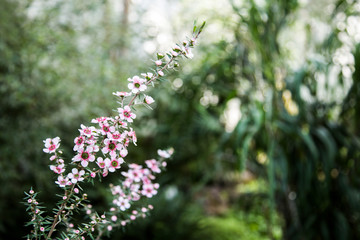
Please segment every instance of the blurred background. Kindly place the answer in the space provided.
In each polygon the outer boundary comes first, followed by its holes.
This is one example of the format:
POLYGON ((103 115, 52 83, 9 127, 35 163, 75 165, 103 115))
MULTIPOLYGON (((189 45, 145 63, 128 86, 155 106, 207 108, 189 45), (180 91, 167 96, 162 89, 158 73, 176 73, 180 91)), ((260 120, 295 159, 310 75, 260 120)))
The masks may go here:
MULTIPOLYGON (((181 70, 168 75, 168 79, 149 93, 156 101, 154 110, 140 109, 135 126, 139 140, 137 149, 131 148, 127 161, 139 162, 154 157, 158 148, 174 147, 175 153, 166 170, 158 179, 161 186, 159 194, 150 201, 155 207, 150 217, 138 221, 124 230, 114 230, 110 239, 207 239, 211 240, 260 239, 322 240, 333 239, 360 239, 360 4, 352 0, 196 0, 93 0, 81 1, 59 0, 1 0, 0 19, 0 239, 20 239, 30 231, 24 225, 29 219, 21 200, 32 185, 50 212, 59 190, 54 183, 55 177, 48 168, 48 156, 42 152, 44 138, 60 136, 67 160, 72 158, 73 139, 77 136, 80 124, 89 125, 91 119, 100 116, 112 116, 118 105, 111 92, 126 90, 127 78, 148 70, 157 51, 165 51, 190 34, 194 20, 208 22, 194 52, 194 59, 180 62, 181 70)), ((110 195, 106 182, 90 188, 89 197, 100 210, 105 208, 110 195)), ((117 176, 109 176, 108 182, 115 180, 117 176)))

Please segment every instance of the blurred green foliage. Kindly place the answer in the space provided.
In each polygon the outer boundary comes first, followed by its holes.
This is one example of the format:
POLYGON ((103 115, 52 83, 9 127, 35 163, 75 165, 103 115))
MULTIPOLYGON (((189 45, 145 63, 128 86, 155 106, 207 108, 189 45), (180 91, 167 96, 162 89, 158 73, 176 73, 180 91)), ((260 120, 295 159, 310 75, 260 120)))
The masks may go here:
MULTIPOLYGON (((320 1, 309 3, 294 0, 244 1, 229 0, 231 10, 225 18, 207 19, 209 29, 212 23, 220 23, 226 37, 207 40, 206 30, 191 62, 181 62, 181 71, 173 73, 150 93, 156 100, 154 111, 138 109, 136 127, 141 151, 130 150, 128 161, 140 161, 153 157, 158 148, 174 147, 176 155, 160 178, 161 192, 151 202, 155 207, 150 217, 137 222, 123 231, 115 231, 110 239, 345 239, 360 239, 360 174, 359 170, 360 144, 360 47, 346 25, 359 14, 355 1, 320 1), (349 60, 345 63, 340 58, 345 55, 349 60), (234 112, 241 112, 236 119, 234 112)), ((79 123, 89 124, 91 118, 113 114, 114 102, 111 92, 126 88, 126 78, 147 70, 147 55, 141 52, 142 41, 155 38, 146 34, 141 23, 111 18, 109 1, 63 1, 44 4, 39 15, 32 16, 29 12, 37 1, 16 1, 4 0, 0 9, 0 168, 0 182, 4 184, 0 191, 0 239, 20 238, 28 232, 22 226, 27 220, 21 205, 22 193, 32 187, 41 191, 40 198, 51 208, 58 190, 52 183, 54 178, 48 169, 46 157, 42 152, 42 140, 48 137, 60 136, 66 157, 71 159, 72 139, 76 136, 79 123)), ((102 210, 109 195, 103 187, 117 177, 113 176, 89 190, 89 195, 102 210)))

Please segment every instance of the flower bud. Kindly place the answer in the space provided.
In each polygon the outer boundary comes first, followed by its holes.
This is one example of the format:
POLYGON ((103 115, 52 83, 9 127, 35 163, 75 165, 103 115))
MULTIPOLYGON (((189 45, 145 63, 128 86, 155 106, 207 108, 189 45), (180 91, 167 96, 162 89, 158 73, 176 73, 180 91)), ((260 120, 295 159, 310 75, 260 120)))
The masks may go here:
POLYGON ((159 60, 164 58, 164 55, 160 53, 157 53, 157 59, 159 60))

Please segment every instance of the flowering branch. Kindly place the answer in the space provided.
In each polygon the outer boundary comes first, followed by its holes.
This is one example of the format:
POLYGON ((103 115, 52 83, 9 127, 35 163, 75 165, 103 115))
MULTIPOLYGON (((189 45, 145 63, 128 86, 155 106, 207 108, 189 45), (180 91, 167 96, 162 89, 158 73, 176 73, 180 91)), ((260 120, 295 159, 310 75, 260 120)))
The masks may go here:
POLYGON ((145 217, 153 207, 152 205, 145 206, 141 204, 137 207, 136 203, 143 198, 150 198, 157 194, 159 184, 154 182, 156 174, 160 173, 166 166, 166 159, 171 157, 174 149, 158 150, 159 159, 146 160, 144 166, 133 163, 127 164, 124 159, 128 154, 128 147, 130 143, 137 144, 136 132, 130 127, 137 115, 132 111, 135 106, 140 104, 151 105, 156 100, 144 93, 150 85, 154 86, 156 81, 165 75, 164 71, 178 67, 177 59, 180 57, 193 58, 191 50, 194 46, 199 35, 204 27, 205 22, 198 28, 194 27, 193 36, 180 45, 176 45, 170 52, 164 54, 158 53, 155 62, 155 70, 128 79, 129 92, 116 92, 112 94, 118 97, 120 106, 117 110, 118 115, 114 117, 101 117, 91 120, 96 126, 86 126, 81 123, 80 135, 74 139, 74 146, 75 156, 68 163, 62 157, 59 137, 44 139, 45 147, 43 151, 51 155, 50 159, 51 163, 50 168, 57 176, 56 184, 65 191, 56 207, 53 209, 54 217, 43 217, 44 212, 36 199, 37 195, 32 189, 26 195, 25 199, 31 219, 27 225, 32 225, 33 229, 26 239, 50 239, 60 222, 66 230, 61 229, 61 239, 67 240, 72 239, 84 239, 86 235, 94 239, 94 234, 97 234, 96 239, 100 239, 103 234, 108 233, 115 227, 123 227, 140 217, 145 217), (127 170, 121 172, 121 182, 117 185, 110 185, 110 190, 113 196, 112 206, 108 211, 101 215, 92 210, 92 205, 87 203, 87 196, 81 187, 81 182, 93 182, 95 177, 101 178, 117 171, 125 165, 127 170), (89 223, 84 223, 75 227, 72 221, 73 210, 82 210, 89 219, 89 223), (137 99, 142 100, 137 103, 137 99))

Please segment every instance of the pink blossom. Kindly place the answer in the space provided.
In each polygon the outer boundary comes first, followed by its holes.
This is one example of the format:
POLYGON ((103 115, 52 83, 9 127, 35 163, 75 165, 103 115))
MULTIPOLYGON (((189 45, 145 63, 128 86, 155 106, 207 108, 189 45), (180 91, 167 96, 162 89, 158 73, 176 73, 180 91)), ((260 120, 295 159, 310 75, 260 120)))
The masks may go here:
POLYGON ((151 104, 155 102, 155 101, 151 96, 147 96, 146 94, 144 101, 146 101, 144 102, 150 105, 151 104))
POLYGON ((112 94, 121 98, 123 98, 131 95, 131 93, 126 92, 122 92, 118 91, 117 92, 113 92, 112 94))
POLYGON ((120 198, 115 199, 115 203, 118 207, 119 205, 119 207, 121 211, 125 211, 126 209, 130 208, 131 205, 130 204, 128 199, 122 197, 118 197, 120 198))
POLYGON ((100 118, 93 119, 92 118, 91 123, 99 123, 103 122, 107 120, 107 117, 98 117, 100 118))
POLYGON ((107 159, 105 160, 106 164, 107 167, 110 172, 115 172, 117 168, 118 170, 120 167, 120 165, 125 161, 121 158, 119 158, 117 159, 115 158, 111 160, 107 159))
POLYGON ((133 122, 133 118, 134 119, 136 118, 136 114, 132 113, 130 107, 128 106, 123 107, 125 108, 118 108, 119 115, 121 120, 125 120, 124 119, 128 121, 129 122, 133 122))
POLYGON ((136 182, 140 182, 141 178, 143 177, 143 173, 142 173, 141 169, 137 169, 133 170, 129 170, 128 173, 128 178, 129 178, 136 182))
POLYGON ((54 182, 60 186, 60 187, 64 187, 70 185, 71 185, 71 183, 68 178, 69 177, 65 177, 65 178, 61 175, 59 176, 58 177, 57 181, 54 182))
POLYGON ((106 166, 106 162, 105 161, 107 158, 104 160, 103 159, 102 157, 98 157, 97 160, 97 165, 102 169, 104 169, 106 166))
POLYGON ((149 72, 145 74, 145 73, 140 74, 143 76, 148 80, 149 80, 155 75, 153 73, 149 72))
POLYGON ((59 148, 60 144, 60 138, 58 137, 56 137, 52 139, 50 138, 48 138, 42 142, 46 143, 45 144, 45 148, 42 150, 46 153, 52 153, 54 152, 59 148))
POLYGON ((95 160, 95 156, 92 153, 94 149, 93 147, 89 146, 88 145, 86 149, 81 148, 78 150, 78 154, 73 157, 75 158, 71 159, 75 162, 81 161, 81 165, 84 167, 86 167, 88 166, 88 162, 93 162, 95 160))
POLYGON ((157 66, 161 66, 162 65, 162 61, 160 60, 156 60, 155 63, 157 66))
POLYGON ((84 136, 78 136, 80 137, 76 137, 74 140, 75 145, 73 149, 75 151, 76 151, 80 148, 83 147, 85 140, 84 136))
POLYGON ((85 171, 83 170, 78 171, 78 169, 74 168, 73 168, 71 173, 68 174, 68 178, 72 180, 70 181, 75 184, 76 183, 84 180, 84 178, 82 177, 85 173, 85 171))
POLYGON ((54 165, 50 165, 50 169, 56 173, 59 174, 63 173, 65 170, 65 166, 64 164, 60 164, 55 166, 54 165))
POLYGON ((145 162, 148 168, 152 171, 156 173, 160 173, 161 171, 158 165, 158 162, 154 159, 150 159, 152 160, 146 160, 145 162))
POLYGON ((131 83, 128 84, 128 88, 135 94, 141 91, 145 91, 147 88, 146 84, 145 83, 145 79, 143 79, 137 76, 132 77, 134 78, 130 78, 127 80, 131 83))
POLYGON ((194 55, 193 54, 190 48, 188 47, 184 47, 182 50, 184 55, 188 58, 192 59, 194 55))
POLYGON ((120 131, 113 131, 115 132, 109 133, 111 132, 107 133, 107 138, 110 140, 122 141, 121 140, 122 135, 118 132, 120 131))
POLYGON ((159 76, 164 76, 164 75, 163 71, 159 70, 158 72, 159 76))
POLYGON ((134 132, 132 128, 129 129, 131 130, 127 132, 127 134, 131 139, 133 141, 134 145, 136 145, 137 139, 135 131, 134 132))
POLYGON ((160 150, 160 148, 157 152, 160 157, 166 158, 170 158, 172 154, 172 152, 170 151, 164 150, 160 150))
POLYGON ((129 151, 125 148, 122 148, 120 151, 120 156, 123 157, 127 156, 128 152, 129 151))
POLYGON ((111 133, 115 131, 115 127, 113 126, 111 126, 107 123, 102 123, 101 125, 100 123, 101 129, 100 131, 102 135, 106 135, 107 133, 111 133))
POLYGON ((91 126, 92 127, 86 127, 85 125, 81 124, 81 129, 79 129, 79 130, 82 135, 88 136, 86 137, 91 137, 92 134, 97 132, 95 127, 91 126))
POLYGON ((109 139, 105 139, 104 141, 105 147, 102 148, 103 155, 104 154, 105 154, 109 153, 112 158, 114 158, 116 155, 116 150, 120 150, 121 148, 121 144, 120 144, 115 141, 109 139))

